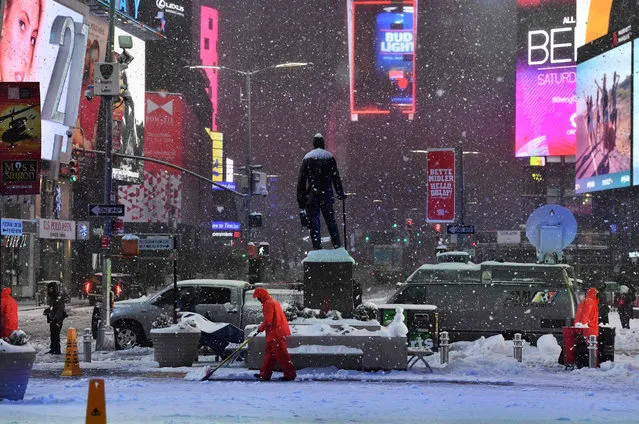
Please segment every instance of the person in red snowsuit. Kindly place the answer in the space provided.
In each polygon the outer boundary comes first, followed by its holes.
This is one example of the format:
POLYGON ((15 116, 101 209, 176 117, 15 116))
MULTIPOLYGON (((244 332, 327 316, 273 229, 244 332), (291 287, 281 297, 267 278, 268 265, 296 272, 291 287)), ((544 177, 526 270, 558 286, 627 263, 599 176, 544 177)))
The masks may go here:
POLYGON ((291 335, 290 327, 279 302, 272 298, 266 289, 260 287, 254 290, 253 297, 258 299, 262 304, 262 310, 264 318, 258 329, 257 333, 266 331, 266 350, 264 359, 260 370, 260 374, 256 374, 255 377, 264 380, 270 380, 277 361, 285 374, 280 380, 291 381, 296 378, 296 373, 286 345, 286 337, 291 335))
POLYGON ((9 337, 13 331, 18 330, 18 305, 11 295, 11 288, 3 288, 1 294, 0 324, 0 338, 9 337))
POLYGON ((575 316, 575 323, 588 324, 588 331, 584 331, 584 335, 586 339, 591 335, 599 336, 599 329, 598 292, 596 288, 592 287, 587 291, 585 299, 578 306, 575 316))

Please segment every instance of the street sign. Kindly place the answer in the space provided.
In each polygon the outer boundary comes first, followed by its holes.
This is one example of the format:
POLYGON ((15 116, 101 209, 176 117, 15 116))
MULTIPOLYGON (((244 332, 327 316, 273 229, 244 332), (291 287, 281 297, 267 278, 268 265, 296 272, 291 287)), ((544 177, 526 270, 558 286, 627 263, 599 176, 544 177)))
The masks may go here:
POLYGON ((138 248, 141 252, 141 250, 172 250, 174 247, 173 238, 155 238, 140 238, 138 241, 138 248))
POLYGON ((1 225, 0 235, 18 236, 22 236, 23 226, 21 220, 1 218, 3 219, 0 219, 1 225))
POLYGON ((89 204, 88 208, 90 216, 107 217, 123 217, 125 214, 125 206, 121 204, 101 205, 93 204, 89 204))
POLYGON ((475 226, 473 225, 464 225, 450 224, 448 225, 447 226, 447 233, 450 234, 474 234, 475 232, 475 226))

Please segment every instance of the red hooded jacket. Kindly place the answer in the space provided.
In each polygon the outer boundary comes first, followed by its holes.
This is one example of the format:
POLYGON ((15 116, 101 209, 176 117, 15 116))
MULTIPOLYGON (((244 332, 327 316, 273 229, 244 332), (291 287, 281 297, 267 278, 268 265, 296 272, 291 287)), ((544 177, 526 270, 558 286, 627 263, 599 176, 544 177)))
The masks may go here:
POLYGON ((290 327, 279 302, 272 298, 266 289, 260 287, 254 290, 253 297, 259 299, 262 303, 262 310, 264 319, 257 331, 266 331, 266 340, 267 342, 276 340, 291 335, 290 327))
POLYGON ((11 288, 3 288, 1 294, 0 325, 0 338, 9 337, 13 331, 18 330, 18 305, 11 295, 11 288))
POLYGON ((578 306, 575 317, 575 323, 579 322, 588 325, 588 331, 583 334, 588 336, 591 335, 599 336, 599 324, 598 301, 597 296, 598 292, 596 288, 590 288, 587 292, 585 299, 578 306))

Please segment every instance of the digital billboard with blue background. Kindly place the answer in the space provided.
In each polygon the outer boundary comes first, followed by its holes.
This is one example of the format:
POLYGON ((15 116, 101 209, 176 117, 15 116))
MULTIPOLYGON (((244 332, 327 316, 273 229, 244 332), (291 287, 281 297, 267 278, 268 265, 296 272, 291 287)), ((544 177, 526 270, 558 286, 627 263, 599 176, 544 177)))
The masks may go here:
POLYGON ((631 28, 626 28, 609 34, 579 48, 578 53, 577 78, 577 136, 576 179, 575 192, 581 193, 612 189, 630 186, 631 153, 632 57, 631 28))
MULTIPOLYGON (((633 132, 633 185, 639 185, 639 105, 635 104, 638 99, 639 101, 639 85, 635 82, 633 85, 633 132)), ((633 59, 633 74, 635 81, 639 76, 639 39, 635 39, 633 43, 633 48, 634 52, 633 59)))

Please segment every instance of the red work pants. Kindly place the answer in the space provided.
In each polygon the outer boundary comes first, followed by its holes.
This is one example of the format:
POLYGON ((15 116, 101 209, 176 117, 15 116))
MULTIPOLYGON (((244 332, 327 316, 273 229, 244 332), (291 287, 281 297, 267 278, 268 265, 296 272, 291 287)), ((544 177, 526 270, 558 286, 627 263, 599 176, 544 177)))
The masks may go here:
POLYGON ((281 338, 273 341, 266 341, 266 350, 260 372, 262 378, 268 380, 271 378, 276 362, 279 364, 283 371, 284 377, 291 378, 296 378, 296 373, 292 361, 288 352, 285 338, 281 338))

